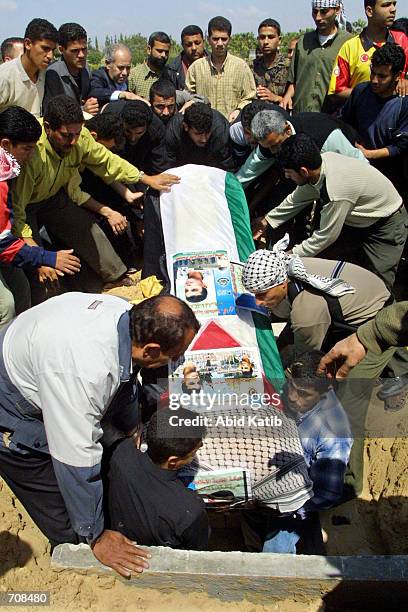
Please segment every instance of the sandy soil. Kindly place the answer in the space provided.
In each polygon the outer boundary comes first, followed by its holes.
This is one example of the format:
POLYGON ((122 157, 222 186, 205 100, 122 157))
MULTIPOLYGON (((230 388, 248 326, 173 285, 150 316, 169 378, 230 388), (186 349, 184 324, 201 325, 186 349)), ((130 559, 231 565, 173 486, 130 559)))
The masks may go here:
MULTIPOLYGON (((209 611, 221 609, 226 612, 238 610, 248 612, 263 610, 278 610, 284 612, 313 612, 319 609, 320 601, 303 602, 289 601, 269 606, 258 606, 246 601, 221 604, 201 593, 191 594, 188 599, 176 594, 165 595, 151 590, 141 590, 113 577, 86 576, 51 570, 48 543, 4 484, 0 481, 0 590, 50 590, 52 600, 51 610, 78 610, 159 611, 168 610, 209 611)), ((406 407, 403 411, 386 415, 388 424, 402 433, 397 437, 371 439, 366 445, 366 459, 367 475, 365 489, 362 497, 325 514, 322 522, 327 538, 327 554, 408 554, 408 440, 404 434, 408 429, 408 412, 406 407), (333 525, 332 516, 338 524, 340 518, 341 525, 333 525)))
MULTIPOLYGON (((166 595, 150 590, 140 589, 114 577, 88 576, 50 570, 49 547, 46 540, 2 481, 0 481, 0 590, 49 590, 51 595, 51 610, 152 611, 182 610, 207 612, 216 610, 254 612, 260 610, 278 610, 282 612, 314 612, 320 609, 321 601, 300 602, 290 601, 264 606, 255 605, 247 601, 232 603, 220 603, 202 593, 191 594, 188 599, 174 593, 166 595)), ((323 514, 322 520, 328 554, 408 554, 408 406, 399 412, 383 414, 382 404, 376 403, 369 416, 371 424, 388 437, 374 438, 367 441, 365 450, 366 480, 362 497, 323 514)), ((137 286, 129 288, 114 289, 109 292, 130 300, 142 297, 137 286)))

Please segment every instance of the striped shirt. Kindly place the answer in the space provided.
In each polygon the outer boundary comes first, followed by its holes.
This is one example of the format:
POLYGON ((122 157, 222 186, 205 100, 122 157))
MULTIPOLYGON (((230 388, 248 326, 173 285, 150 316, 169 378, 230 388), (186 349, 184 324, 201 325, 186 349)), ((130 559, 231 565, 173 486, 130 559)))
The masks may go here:
POLYGON ((228 118, 232 111, 243 108, 247 103, 256 98, 256 89, 254 77, 249 66, 242 59, 228 53, 219 72, 213 64, 210 57, 205 57, 195 61, 188 69, 186 80, 186 88, 190 91, 208 98, 212 108, 217 110, 228 118))

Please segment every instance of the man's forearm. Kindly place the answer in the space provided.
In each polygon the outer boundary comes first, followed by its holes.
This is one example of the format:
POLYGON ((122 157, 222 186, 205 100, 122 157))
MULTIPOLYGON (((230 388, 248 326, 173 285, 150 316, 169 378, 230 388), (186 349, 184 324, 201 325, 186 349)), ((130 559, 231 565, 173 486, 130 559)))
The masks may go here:
POLYGON ((108 214, 113 210, 107 206, 100 203, 93 198, 92 197, 84 203, 83 206, 92 212, 100 215, 107 218, 108 214))

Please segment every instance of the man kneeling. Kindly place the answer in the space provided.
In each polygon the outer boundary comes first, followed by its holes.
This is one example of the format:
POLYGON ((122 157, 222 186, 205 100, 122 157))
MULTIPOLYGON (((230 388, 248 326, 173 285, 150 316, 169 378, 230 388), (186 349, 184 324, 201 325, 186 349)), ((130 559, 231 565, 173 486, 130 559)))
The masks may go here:
POLYGON ((134 439, 128 439, 118 445, 112 456, 109 475, 109 504, 112 528, 139 544, 154 546, 168 546, 173 548, 202 550, 208 548, 209 526, 204 503, 195 492, 185 487, 178 477, 177 471, 192 461, 197 450, 201 447, 205 431, 203 427, 188 425, 189 420, 195 416, 193 412, 180 408, 175 412, 166 408, 155 413, 149 423, 146 436, 147 452, 142 452, 136 448, 134 439))
POLYGON ((294 514, 274 516, 270 513, 265 524, 262 535, 264 539, 263 552, 278 553, 296 553, 296 544, 307 535, 309 541, 315 532, 319 532, 313 541, 321 540, 320 527, 317 512, 324 509, 328 509, 340 502, 343 494, 344 478, 352 444, 350 429, 347 417, 326 376, 317 375, 316 370, 322 355, 321 351, 312 351, 302 355, 290 366, 285 398, 285 411, 296 420, 305 459, 309 469, 309 476, 313 483, 313 496, 294 514))

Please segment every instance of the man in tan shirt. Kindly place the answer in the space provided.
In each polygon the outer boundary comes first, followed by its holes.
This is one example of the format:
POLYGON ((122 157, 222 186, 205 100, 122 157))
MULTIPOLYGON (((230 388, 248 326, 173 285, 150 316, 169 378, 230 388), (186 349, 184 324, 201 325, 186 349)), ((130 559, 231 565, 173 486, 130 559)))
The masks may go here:
POLYGON ((20 106, 39 118, 42 114, 42 103, 44 94, 45 72, 53 58, 53 53, 58 43, 58 30, 47 20, 35 18, 29 23, 26 29, 24 39, 24 52, 22 56, 10 61, 6 62, 0 66, 0 112, 11 106, 20 106))
POLYGON ((390 181, 376 169, 365 162, 330 152, 321 155, 312 138, 305 134, 298 134, 283 142, 280 158, 286 177, 291 179, 299 186, 282 203, 254 224, 254 239, 264 234, 269 224, 274 230, 314 202, 318 202, 314 215, 315 223, 321 217, 311 236, 293 248, 293 253, 302 257, 318 256, 330 259, 344 259, 367 268, 381 277, 388 289, 392 289, 397 269, 407 237, 408 215, 403 205, 401 197, 390 181))
POLYGON ((241 110, 247 103, 256 98, 256 87, 253 75, 245 61, 229 53, 228 48, 231 37, 232 25, 225 17, 215 17, 208 23, 208 41, 211 47, 211 56, 201 58, 193 63, 188 70, 186 80, 186 88, 190 91, 208 98, 212 108, 218 110, 231 122, 235 120, 241 110))

